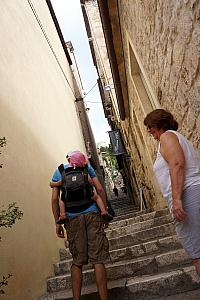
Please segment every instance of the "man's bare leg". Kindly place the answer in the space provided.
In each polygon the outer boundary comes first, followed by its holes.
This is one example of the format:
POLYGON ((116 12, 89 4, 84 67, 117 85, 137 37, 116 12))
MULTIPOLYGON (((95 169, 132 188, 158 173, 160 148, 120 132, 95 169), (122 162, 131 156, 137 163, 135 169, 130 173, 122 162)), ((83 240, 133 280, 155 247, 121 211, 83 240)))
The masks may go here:
POLYGON ((197 274, 200 276, 200 258, 199 259, 195 259, 194 258, 193 263, 196 269, 197 274))
POLYGON ((81 295, 82 281, 82 266, 78 266, 73 264, 71 267, 71 274, 72 284, 73 300, 80 300, 81 295))
POLYGON ((99 294, 101 300, 108 300, 107 280, 106 270, 104 264, 95 264, 94 266, 95 272, 96 282, 99 294))

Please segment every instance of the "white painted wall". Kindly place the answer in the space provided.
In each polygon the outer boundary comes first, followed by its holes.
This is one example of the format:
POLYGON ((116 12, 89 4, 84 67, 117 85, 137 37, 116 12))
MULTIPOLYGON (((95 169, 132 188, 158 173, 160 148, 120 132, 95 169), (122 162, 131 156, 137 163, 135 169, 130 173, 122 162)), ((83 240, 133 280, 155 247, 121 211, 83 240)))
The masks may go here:
POLYGON ((79 120, 77 119, 74 101, 74 96, 69 86, 72 82, 70 68, 62 47, 49 11, 45 1, 41 0, 7 0, 0 3, 0 96, 0 107, 1 111, 0 124, 0 137, 6 136, 7 145, 2 151, 0 157, 3 167, 0 171, 1 178, 0 183, 1 201, 0 206, 6 207, 8 203, 15 201, 24 214, 23 218, 15 224, 12 229, 6 229, 1 232, 2 241, 0 245, 1 269, 0 274, 12 273, 13 277, 9 281, 4 300, 31 300, 45 291, 46 285, 46 277, 53 274, 52 263, 57 261, 59 247, 64 247, 64 242, 56 237, 54 222, 51 211, 51 191, 48 185, 54 169, 65 160, 65 152, 75 149, 85 150, 79 120), (47 35, 58 61, 55 58, 31 9, 30 3, 32 3, 47 35), (58 60, 67 78, 66 80, 59 66, 58 60))

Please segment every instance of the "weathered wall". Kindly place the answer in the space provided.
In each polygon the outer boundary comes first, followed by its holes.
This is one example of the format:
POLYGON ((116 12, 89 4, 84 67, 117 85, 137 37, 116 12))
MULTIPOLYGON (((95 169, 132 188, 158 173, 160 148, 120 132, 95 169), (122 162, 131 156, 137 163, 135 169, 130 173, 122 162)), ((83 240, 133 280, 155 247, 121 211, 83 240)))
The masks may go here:
MULTIPOLYGON (((161 107, 168 109, 172 112, 179 122, 181 132, 185 134, 194 144, 200 150, 200 101, 199 97, 200 89, 199 61, 200 53, 200 1, 143 1, 119 0, 119 13, 123 39, 124 55, 126 65, 128 85, 130 112, 130 120, 127 120, 123 123, 124 133, 127 137, 128 145, 132 154, 133 165, 138 179, 142 185, 150 188, 150 201, 153 206, 158 207, 164 205, 152 175, 152 164, 155 157, 156 144, 151 137, 148 136, 143 125, 143 120, 146 114, 153 109, 161 107)), ((144 192, 148 195, 148 189, 144 192)))
POLYGON ((109 112, 110 116, 114 116, 116 122, 120 121, 119 120, 119 112, 113 81, 111 69, 107 51, 101 20, 98 8, 97 0, 85 0, 85 7, 90 27, 92 38, 92 42, 94 47, 98 73, 103 85, 103 87, 109 85, 110 89, 107 87, 104 91, 106 101, 111 101, 112 103, 113 111, 109 112))
MULTIPOLYGON (((95 56, 95 60, 100 78, 104 78, 103 86, 111 83, 111 87, 110 91, 104 91, 105 98, 109 95, 112 102, 111 110, 107 111, 107 115, 109 123, 112 129, 119 128, 123 130, 123 139, 126 143, 126 148, 130 154, 133 154, 135 150, 134 146, 135 146, 134 136, 130 124, 126 123, 123 125, 124 122, 120 121, 118 108, 114 86, 113 81, 111 69, 109 61, 107 49, 99 11, 97 3, 97 0, 86 0, 84 4, 89 22, 90 27, 89 32, 91 32, 92 40, 94 47, 95 56), (109 118, 109 114, 114 117, 109 118)), ((134 158, 134 162, 125 156, 121 160, 121 166, 123 160, 123 169, 121 169, 124 179, 127 185, 128 189, 131 194, 132 199, 137 205, 139 202, 139 191, 138 186, 141 186, 141 184, 136 185, 135 174, 134 169, 138 169, 141 164, 140 160, 139 162, 134 158)), ((116 12, 116 0, 111 8, 111 13, 116 12)), ((105 110, 107 105, 104 103, 105 110)), ((133 157, 137 155, 132 155, 133 157)), ((87 21, 86 26, 87 28, 87 21)))
POLYGON ((15 201, 24 214, 22 220, 18 221, 12 229, 1 230, 2 240, 0 246, 1 268, 1 275, 13 274, 9 281, 4 299, 30 300, 43 293, 46 287, 45 278, 53 274, 52 263, 58 260, 58 249, 65 244, 56 237, 54 221, 51 211, 51 192, 48 185, 54 169, 65 160, 65 153, 70 150, 75 149, 85 150, 79 122, 76 115, 74 96, 69 85, 73 86, 70 68, 59 39, 45 1, 41 0, 28 1, 24 0, 17 1, 7 0, 0 3, 0 42, 1 46, 0 53, 0 101, 1 107, 0 130, 0 137, 6 136, 7 146, 3 148, 0 157, 3 167, 0 171, 1 208, 6 208, 8 203, 15 201), (56 59, 35 17, 30 5, 32 3, 45 31, 56 57, 56 59))

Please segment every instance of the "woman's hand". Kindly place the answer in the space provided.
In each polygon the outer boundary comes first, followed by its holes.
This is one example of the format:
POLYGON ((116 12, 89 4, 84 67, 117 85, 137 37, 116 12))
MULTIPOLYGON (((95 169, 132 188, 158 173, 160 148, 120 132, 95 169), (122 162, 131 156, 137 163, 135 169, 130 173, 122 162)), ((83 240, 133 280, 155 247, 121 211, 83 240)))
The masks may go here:
POLYGON ((175 220, 180 221, 186 220, 185 219, 187 215, 182 206, 182 201, 180 200, 173 200, 173 203, 172 212, 175 219, 175 220))

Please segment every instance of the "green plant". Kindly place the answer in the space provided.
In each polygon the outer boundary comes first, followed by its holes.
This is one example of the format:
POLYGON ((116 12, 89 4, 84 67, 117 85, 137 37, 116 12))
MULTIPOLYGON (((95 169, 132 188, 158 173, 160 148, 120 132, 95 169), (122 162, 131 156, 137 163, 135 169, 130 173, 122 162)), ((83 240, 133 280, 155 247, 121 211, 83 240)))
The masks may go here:
POLYGON ((1 210, 0 213, 0 227, 4 227, 6 228, 10 227, 10 228, 15 224, 16 220, 20 220, 21 219, 23 215, 22 211, 20 211, 19 207, 17 207, 15 202, 14 202, 10 204, 9 204, 7 209, 5 210, 1 210))
MULTIPOLYGON (((5 137, 1 138, 0 139, 0 146, 1 148, 5 146, 7 142, 5 137)), ((0 168, 2 168, 2 164, 0 164, 0 168)), ((1 150, 0 153, 1 155, 1 150)))
MULTIPOLYGON (((15 202, 10 204, 9 204, 8 208, 0 211, 0 227, 10 228, 15 224, 16 220, 20 220, 21 219, 23 215, 22 211, 20 211, 19 207, 17 207, 15 202)), ((3 275, 1 280, 0 283, 0 294, 5 294, 3 287, 7 286, 8 282, 8 280, 12 275, 13 274, 9 274, 6 276, 3 275)), ((1 242, 1 238, 0 236, 0 240, 1 242)))
POLYGON ((7 286, 8 282, 8 280, 12 275, 13 274, 9 274, 5 277, 6 276, 2 276, 2 280, 0 282, 0 294, 5 294, 5 292, 3 288, 3 286, 7 286))
MULTIPOLYGON (((6 141, 7 142, 5 137, 1 138, 0 139, 0 147, 4 147, 6 145, 6 141)), ((1 153, 1 152, 0 151, 0 153, 1 153)))
POLYGON ((119 169, 118 166, 116 158, 112 153, 111 145, 107 146, 102 146, 100 147, 100 151, 102 154, 103 159, 108 167, 111 167, 109 168, 113 170, 111 171, 117 171, 119 169))
MULTIPOLYGON (((22 218, 23 214, 20 210, 18 206, 16 206, 16 202, 15 202, 8 204, 8 208, 0 210, 0 227, 10 228, 15 224, 16 220, 20 220, 22 218)), ((3 275, 1 280, 0 283, 0 294, 5 294, 4 287, 8 285, 8 280, 12 275, 13 274, 9 274, 6 276, 3 275)), ((1 148, 5 146, 7 142, 7 141, 5 137, 1 138, 0 139, 0 146, 1 148)), ((2 168, 2 164, 0 164, 0 168, 2 168)), ((0 240, 1 242, 1 238, 0 236, 0 240)), ((1 155, 1 150, 0 153, 1 155)))

